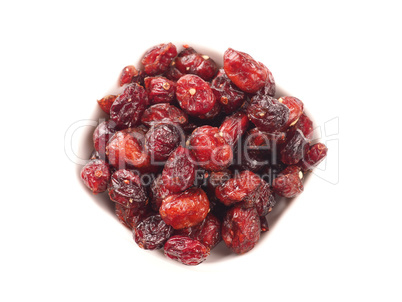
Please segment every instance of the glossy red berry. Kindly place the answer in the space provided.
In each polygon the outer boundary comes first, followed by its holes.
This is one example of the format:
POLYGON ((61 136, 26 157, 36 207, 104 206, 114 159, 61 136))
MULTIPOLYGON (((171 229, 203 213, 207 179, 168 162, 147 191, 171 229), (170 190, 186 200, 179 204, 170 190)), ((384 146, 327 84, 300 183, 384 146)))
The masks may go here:
POLYGON ((148 75, 153 76, 161 74, 168 70, 170 64, 174 58, 177 54, 176 46, 171 43, 165 44, 160 44, 153 47, 146 52, 141 62, 143 64, 145 73, 148 75))
POLYGON ((188 265, 197 265, 205 261, 208 256, 210 252, 208 248, 203 245, 200 241, 184 236, 176 235, 168 239, 164 246, 164 254, 169 258, 177 261, 183 264, 188 265))
POLYGON ((93 159, 84 166, 81 171, 81 178, 86 186, 95 194, 101 193, 106 191, 111 175, 109 165, 105 161, 98 159, 93 159))

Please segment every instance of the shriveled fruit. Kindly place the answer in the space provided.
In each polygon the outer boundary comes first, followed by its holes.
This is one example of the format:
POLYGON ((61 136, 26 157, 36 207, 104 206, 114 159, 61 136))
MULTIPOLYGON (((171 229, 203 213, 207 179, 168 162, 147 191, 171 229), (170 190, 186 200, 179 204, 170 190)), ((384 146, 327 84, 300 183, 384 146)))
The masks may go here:
POLYGON ((260 130, 270 132, 279 132, 283 130, 287 125, 289 118, 289 109, 284 105, 280 103, 275 99, 269 96, 265 95, 255 95, 251 100, 250 104, 247 108, 247 113, 250 120, 260 130))
POLYGON ((309 143, 303 134, 301 130, 297 129, 293 136, 287 142, 283 148, 280 153, 281 157, 280 157, 282 162, 288 165, 292 165, 296 164, 303 159, 307 152, 309 148, 309 143))
POLYGON ((194 226, 204 220, 209 210, 209 201, 204 191, 199 188, 191 188, 181 193, 171 195, 164 199, 159 209, 159 212, 164 221, 175 229, 180 229, 194 226))
POLYGON ((174 58, 177 54, 176 46, 171 43, 165 44, 160 44, 153 47, 148 50, 145 54, 141 62, 144 66, 145 73, 151 76, 162 74, 168 70, 170 64, 174 58))
POLYGON ((192 116, 196 116, 205 114, 211 110, 214 106, 216 102, 215 96, 207 82, 206 82, 201 78, 195 75, 185 75, 177 81, 176 96, 180 106, 185 112, 192 116))
POLYGON ((169 123, 159 123, 154 125, 150 128, 146 134, 146 143, 147 149, 151 157, 152 164, 159 161, 165 161, 170 155, 184 139, 184 135, 177 125, 169 123))
POLYGON ((132 83, 127 85, 123 93, 116 98, 112 105, 110 109, 110 117, 116 124, 116 128, 123 129, 135 126, 139 124, 142 115, 149 103, 148 97, 146 92, 144 88, 136 83, 132 83))
POLYGON ((93 134, 93 138, 94 146, 95 150, 99 153, 100 158, 105 158, 106 148, 106 146, 109 140, 114 134, 116 131, 115 127, 115 123, 111 120, 107 120, 99 124, 96 128, 93 134))
POLYGON ((260 218, 258 215, 257 211, 254 207, 250 208, 245 208, 234 206, 228 210, 223 220, 222 227, 222 237, 226 245, 233 251, 238 254, 243 254, 251 250, 259 240, 261 231, 260 224, 260 218))
POLYGON ((164 199, 170 195, 174 193, 167 189, 163 181, 162 174, 159 174, 154 180, 151 184, 150 189, 150 202, 151 206, 154 211, 159 212, 159 209, 163 200, 164 199))
POLYGON ((298 166, 293 165, 288 167, 284 170, 273 180, 273 184, 272 188, 275 193, 279 195, 287 198, 291 198, 296 196, 300 194, 304 189, 303 183, 302 182, 303 174, 298 166))
POLYGON ((119 86, 123 86, 123 85, 131 83, 134 77, 137 76, 138 76, 139 72, 133 65, 129 65, 125 67, 122 69, 119 80, 119 86))
POLYGON ((200 241, 184 236, 177 235, 169 238, 164 246, 164 254, 171 259, 178 261, 186 265, 197 265, 205 261, 210 253, 209 249, 203 245, 200 241))
POLYGON ((313 133, 313 123, 309 117, 304 113, 300 116, 300 117, 296 124, 295 124, 293 128, 292 126, 293 134, 295 130, 298 129, 302 132, 307 139, 312 139, 313 133))
POLYGON ((261 180, 259 187, 250 194, 246 196, 242 202, 239 205, 246 208, 252 207, 256 208, 259 216, 266 216, 270 212, 271 212, 276 203, 274 196, 269 184, 265 180, 261 180))
POLYGON ((81 170, 81 178, 86 186, 95 194, 101 193, 106 191, 111 175, 109 165, 104 161, 100 159, 93 159, 88 162, 81 170))
POLYGON ((143 220, 134 228, 133 235, 134 239, 138 246, 144 249, 151 250, 159 249, 163 247, 166 241, 172 236, 174 229, 168 225, 164 222, 159 214, 155 214, 150 216, 143 220))
POLYGON ((243 91, 249 93, 254 93, 263 87, 267 79, 268 75, 267 70, 265 66, 256 61, 249 55, 243 52, 237 51, 231 48, 230 48, 225 51, 224 56, 224 68, 225 72, 230 80, 239 88, 243 91))
POLYGON ((99 106, 105 113, 110 114, 110 109, 113 103, 116 99, 119 96, 115 95, 108 95, 99 100, 97 100, 97 102, 99 106))
POLYGON ((300 165, 303 171, 310 171, 320 164, 325 158, 327 154, 328 149, 324 144, 320 143, 315 143, 317 144, 312 145, 304 157, 303 160, 300 161, 300 165))
POLYGON ((176 123, 182 126, 188 125, 188 118, 187 114, 180 109, 172 105, 168 104, 160 103, 162 104, 156 104, 151 106, 145 110, 142 116, 141 121, 145 126, 151 127, 154 123, 167 122, 176 123))
POLYGON ((170 103, 174 101, 175 97, 176 87, 176 83, 166 78, 158 76, 160 77, 147 77, 144 81, 146 90, 148 94, 149 100, 151 104, 164 103, 170 103))
POLYGON ((219 133, 230 146, 234 146, 246 131, 249 125, 249 121, 247 115, 243 112, 239 111, 226 118, 223 122, 219 128, 219 133))
POLYGON ((211 126, 205 125, 198 128, 194 130, 192 134, 188 140, 188 144, 189 148, 194 155, 197 160, 197 164, 202 167, 208 170, 213 171, 220 171, 229 166, 231 162, 233 157, 233 153, 231 147, 227 144, 223 138, 219 133, 219 129, 211 126))
POLYGON ((289 96, 285 96, 278 99, 278 102, 283 104, 287 107, 289 108, 289 118, 287 124, 287 126, 293 126, 298 120, 302 114, 303 112, 304 104, 297 98, 289 96))
POLYGON ((183 53, 175 59, 175 67, 183 74, 192 74, 196 75, 200 77, 206 81, 210 81, 214 77, 217 72, 218 68, 216 63, 209 56, 194 52, 190 53, 188 51, 184 55, 183 53))
POLYGON ((115 171, 112 175, 109 187, 109 196, 111 200, 124 206, 130 208, 140 208, 145 206, 148 202, 148 198, 146 190, 141 182, 141 177, 132 171, 123 169, 115 171))
POLYGON ((195 159, 193 155, 189 151, 189 150, 181 146, 179 146, 170 156, 166 162, 162 173, 163 181, 165 188, 171 192, 177 193, 184 191, 193 185, 195 178, 196 170, 195 159))
POLYGON ((130 229, 134 229, 137 225, 140 222, 150 214, 148 207, 144 206, 137 207, 133 208, 129 208, 124 206, 121 204, 116 202, 115 205, 115 213, 120 222, 125 226, 130 229))
POLYGON ((273 76, 270 70, 264 65, 260 62, 260 64, 264 66, 264 67, 267 71, 267 77, 266 81, 264 85, 261 89, 257 91, 257 94, 262 94, 272 96, 272 97, 275 96, 276 88, 275 81, 273 76))

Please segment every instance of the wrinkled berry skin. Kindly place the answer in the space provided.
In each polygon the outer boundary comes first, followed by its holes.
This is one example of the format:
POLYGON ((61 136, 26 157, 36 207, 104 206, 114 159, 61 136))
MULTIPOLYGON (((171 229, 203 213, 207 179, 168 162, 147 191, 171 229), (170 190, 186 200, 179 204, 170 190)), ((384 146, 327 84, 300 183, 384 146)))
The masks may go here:
POLYGON ((121 72, 119 80, 119 86, 124 86, 122 85, 128 84, 132 82, 133 78, 139 74, 138 70, 133 65, 129 65, 129 66, 124 67, 122 71, 121 72))
POLYGON ((148 94, 148 97, 151 104, 164 103, 172 103, 175 98, 176 87, 176 83, 166 78, 162 77, 147 77, 144 81, 145 87, 148 94))
POLYGON ((292 198, 298 195, 303 192, 304 188, 302 181, 300 176, 302 176, 301 172, 300 167, 294 165, 288 167, 284 170, 273 180, 273 184, 272 188, 274 192, 280 196, 288 198, 292 198))
POLYGON ((194 226, 204 220, 209 210, 209 201, 205 192, 199 188, 191 188, 181 193, 170 195, 162 201, 159 212, 164 221, 175 229, 180 229, 194 226))
POLYGON ((251 194, 260 186, 261 180, 258 175, 250 171, 242 171, 233 178, 228 181, 222 185, 217 187, 215 190, 216 197, 225 205, 228 206, 232 205, 241 201, 251 194))
POLYGON ((311 171, 321 163, 325 158, 327 154, 328 150, 328 149, 325 145, 321 143, 317 143, 317 144, 312 145, 304 157, 304 159, 299 163, 301 168, 302 168, 302 172, 311 171))
MULTIPOLYGON (((300 117, 296 124, 290 129, 289 130, 293 131, 293 133, 298 129, 302 132, 305 137, 310 140, 313 136, 313 132, 314 128, 313 127, 313 123, 309 117, 304 113, 300 116, 300 117)), ((290 136, 293 134, 289 135, 290 136)))
POLYGON ((159 214, 155 214, 148 217, 143 220, 134 228, 133 235, 135 241, 141 249, 153 250, 162 248, 167 240, 172 236, 174 229, 168 225, 164 222, 159 214))
POLYGON ((93 159, 88 162, 81 170, 81 178, 86 186, 95 194, 101 193, 106 191, 111 175, 109 165, 105 161, 98 159, 93 159))
POLYGON ((151 184, 150 189, 150 201, 151 207, 154 211, 159 212, 159 209, 163 200, 164 199, 170 195, 174 193, 167 189, 163 181, 162 174, 159 174, 154 180, 151 184))
POLYGON ((264 65, 260 62, 260 64, 264 66, 264 67, 267 71, 267 77, 266 81, 264 85, 261 89, 257 91, 257 94, 260 94, 272 96, 272 97, 275 96, 276 91, 276 87, 274 78, 270 70, 264 65))
POLYGON ((165 161, 183 140, 184 142, 184 133, 182 136, 181 130, 177 125, 168 123, 160 123, 154 125, 150 128, 146 134, 146 141, 147 149, 151 157, 152 164, 153 163, 161 161, 165 161))
POLYGON ((210 252, 208 248, 203 245, 200 241, 184 236, 176 235, 168 239, 164 246, 164 254, 171 259, 175 260, 183 264, 188 265, 197 265, 205 261, 208 256, 210 252))
POLYGON ((246 94, 234 85, 233 83, 227 76, 223 69, 221 69, 215 78, 212 80, 211 87, 215 95, 217 101, 221 106, 223 111, 227 114, 233 113, 235 111, 243 104, 246 98, 246 94))
POLYGON ((178 193, 184 191, 193 185, 195 179, 196 167, 195 163, 196 161, 192 154, 185 147, 179 146, 170 156, 166 162, 162 174, 163 182, 167 190, 174 193, 178 193))
POLYGON ((188 141, 189 148, 195 157, 198 165, 207 170, 214 171, 221 171, 230 165, 233 158, 232 148, 227 144, 223 138, 219 133, 219 129, 211 126, 206 125, 197 128, 194 130, 188 141))
POLYGON ((280 158, 282 162, 288 165, 292 165, 296 164, 301 160, 302 160, 307 153, 309 149, 309 141, 306 139, 301 130, 297 129, 292 138, 290 138, 283 148, 280 153, 280 158))
POLYGON ((116 131, 115 127, 115 123, 111 120, 107 120, 99 124, 95 130, 93 134, 93 139, 95 151, 99 153, 100 158, 105 158, 106 148, 107 144, 109 140, 114 134, 116 131))
POLYGON ((174 58, 177 54, 176 46, 171 43, 165 44, 160 44, 153 47, 148 50, 145 54, 141 62, 143 64, 145 73, 150 76, 154 76, 157 75, 162 74, 168 70, 170 64, 174 58))
POLYGON ((270 132, 279 132, 283 130, 287 125, 289 118, 289 109, 284 105, 280 103, 275 99, 269 96, 265 95, 255 95, 251 100, 250 104, 247 108, 247 113, 250 120, 259 130, 270 132))
POLYGON ((119 95, 113 103, 110 109, 110 118, 115 122, 118 129, 123 129, 135 126, 139 124, 142 115, 145 110, 149 104, 148 96, 144 88, 136 83, 131 84, 127 85, 123 93, 119 95))
POLYGON ((246 131, 249 125, 249 121, 247 115, 243 112, 239 111, 226 118, 223 122, 219 128, 219 133, 230 146, 234 146, 246 131))
POLYGON ((189 53, 184 55, 182 54, 175 59, 175 67, 183 74, 193 74, 198 76, 202 78, 203 80, 208 81, 212 80, 218 70, 217 64, 208 56, 197 53, 189 53))
POLYGON ((261 180, 260 186, 250 194, 245 197, 243 201, 239 205, 245 208, 255 207, 259 216, 266 216, 270 212, 271 212, 276 203, 274 195, 270 187, 269 183, 263 180, 261 180))
POLYGON ((224 68, 225 72, 230 80, 240 89, 245 92, 250 93, 255 93, 264 86, 268 76, 267 70, 265 66, 256 61, 249 55, 243 52, 237 51, 231 48, 230 48, 225 51, 224 56, 224 68))
POLYGON ((215 105, 216 101, 215 97, 209 85, 201 78, 195 75, 186 75, 177 80, 176 96, 180 106, 185 112, 192 116, 197 116, 205 114, 212 110, 215 105))
POLYGON ((150 127, 156 123, 165 122, 176 123, 182 126, 188 125, 188 118, 187 114, 180 109, 172 105, 168 104, 160 103, 162 104, 156 104, 151 106, 145 110, 143 116, 142 114, 141 122, 148 127, 150 127))
POLYGON ((143 207, 147 204, 148 200, 147 192, 141 183, 140 177, 135 173, 129 170, 122 169, 115 172, 112 175, 109 187, 109 196, 111 200, 124 206, 128 208, 135 208, 137 209, 143 207))
POLYGON ((216 246, 222 239, 221 234, 221 224, 220 220, 210 213, 208 213, 207 217, 200 223, 195 226, 188 228, 177 230, 175 231, 175 235, 180 235, 187 236, 194 239, 198 240, 206 246, 210 250, 216 246))
POLYGON ((222 237, 226 245, 237 254, 243 254, 251 250, 259 240, 261 231, 260 224, 260 218, 258 215, 257 211, 254 207, 245 209, 240 207, 234 206, 228 210, 223 220, 222 227, 222 237))
POLYGON ((99 100, 97 100, 97 102, 99 106, 105 113, 110 114, 110 109, 114 101, 116 100, 117 96, 118 95, 109 95, 99 100))
POLYGON ((111 165, 118 169, 129 168, 136 168, 142 170, 150 169, 150 157, 146 149, 145 142, 145 134, 142 129, 137 127, 118 131, 111 137, 106 147, 106 153, 111 165))
POLYGON ((120 222, 125 226, 131 230, 135 228, 138 224, 140 222, 149 215, 149 211, 148 207, 142 206, 141 206, 137 208, 128 208, 116 202, 115 205, 115 213, 120 222))
POLYGON ((285 96, 278 99, 278 102, 283 104, 289 108, 289 118, 287 124, 288 127, 294 125, 298 120, 302 114, 303 112, 304 105, 301 100, 298 99, 294 97, 289 96, 285 96))

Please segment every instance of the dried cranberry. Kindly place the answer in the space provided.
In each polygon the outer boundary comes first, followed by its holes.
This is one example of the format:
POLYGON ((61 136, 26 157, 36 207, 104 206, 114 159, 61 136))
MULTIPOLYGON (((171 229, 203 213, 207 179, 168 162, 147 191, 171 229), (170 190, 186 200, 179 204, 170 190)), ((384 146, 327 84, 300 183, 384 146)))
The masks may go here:
POLYGON ((99 124, 95 130, 93 134, 93 138, 94 146, 95 149, 98 153, 101 158, 105 158, 106 148, 106 146, 109 140, 114 134, 116 131, 115 127, 115 123, 111 120, 107 120, 99 124))
POLYGON ((116 123, 116 127, 122 129, 132 127, 137 125, 140 123, 140 119, 144 111, 149 104, 148 96, 144 88, 136 83, 131 84, 127 85, 124 91, 114 102, 110 109, 110 118, 116 123))
POLYGON ((137 225, 140 222, 146 217, 149 215, 149 211, 147 207, 129 208, 126 207, 119 203, 115 203, 115 213, 120 222, 125 226, 130 229, 134 229, 137 225))
POLYGON ((292 165, 296 164, 303 159, 309 148, 309 143, 303 134, 301 130, 297 129, 292 138, 291 137, 279 154, 282 156, 280 157, 282 162, 288 165, 292 165))
POLYGON ((177 125, 168 123, 161 123, 153 125, 146 134, 146 143, 148 151, 150 153, 152 164, 156 161, 165 161, 170 155, 184 139, 184 135, 177 125))
POLYGON ((209 201, 204 191, 199 188, 191 188, 181 193, 170 195, 162 201, 159 211, 164 221, 175 229, 180 229, 194 226, 204 220, 209 210, 209 201))
POLYGON ((122 169, 117 171, 112 175, 110 184, 109 189, 109 196, 111 200, 124 206, 130 208, 139 208, 143 207, 147 204, 148 200, 147 194, 145 189, 141 182, 139 175, 129 170, 122 169))
POLYGON ((95 194, 101 193, 106 191, 111 175, 109 165, 105 161, 98 159, 93 159, 88 162, 81 170, 81 178, 86 186, 95 194))
POLYGON ((233 114, 225 119, 219 128, 219 132, 225 140, 230 146, 234 146, 241 137, 246 131, 249 125, 248 116, 243 112, 239 111, 239 112, 233 114))
POLYGON ((300 116, 300 117, 296 124, 292 127, 294 130, 299 129, 303 133, 306 138, 310 140, 312 138, 313 134, 313 123, 309 117, 304 113, 300 116))
POLYGON ((237 254, 243 254, 251 250, 259 240, 261 231, 260 226, 260 218, 255 208, 249 208, 245 209, 240 207, 235 206, 228 210, 224 218, 222 225, 222 237, 226 245, 237 254))
POLYGON ((163 200, 164 199, 170 195, 174 193, 167 189, 163 181, 162 174, 159 174, 154 180, 151 184, 150 189, 150 195, 151 199, 150 203, 153 210, 159 213, 159 209, 163 200))
POLYGON ((179 146, 170 156, 165 164, 162 174, 164 184, 167 190, 174 193, 178 193, 183 191, 187 189, 193 185, 195 178, 196 168, 195 163, 195 159, 188 149, 179 146))
POLYGON ((246 94, 234 85, 232 81, 228 78, 223 69, 221 69, 217 75, 213 80, 211 84, 211 88, 215 95, 217 102, 221 104, 222 109, 226 114, 230 114, 242 106, 246 98, 246 94))
POLYGON ((174 62, 173 60, 168 69, 164 74, 165 77, 170 80, 173 81, 177 82, 184 74, 179 71, 176 67, 175 64, 175 60, 174 62))
POLYGON ((177 51, 176 46, 171 43, 165 44, 160 44, 149 49, 145 54, 141 62, 144 66, 145 73, 151 76, 161 74, 168 70, 169 66, 173 59, 177 55, 177 51))
POLYGON ((210 252, 208 248, 203 245, 200 241, 184 236, 177 235, 169 238, 164 246, 164 254, 171 259, 178 261, 186 265, 197 265, 205 261, 208 256, 210 252))
POLYGON ((178 80, 177 83, 176 96, 179 103, 180 107, 190 115, 195 116, 201 115, 205 114, 213 108, 216 102, 215 97, 208 83, 199 77, 195 75, 185 75, 178 80))
POLYGON ((231 48, 230 48, 225 51, 224 56, 224 68, 225 72, 230 80, 239 88, 243 91, 249 93, 254 93, 263 87, 266 81, 268 76, 267 69, 263 65, 256 61, 249 55, 243 52, 237 51, 231 48))
POLYGON ((269 231, 269 227, 268 222, 266 216, 260 216, 260 224, 261 232, 265 232, 269 231))
POLYGON ((275 99, 269 96, 265 95, 255 95, 252 99, 250 104, 247 109, 247 113, 249 118, 254 124, 257 128, 263 131, 272 132, 279 132, 283 130, 287 125, 289 118, 289 109, 284 105, 280 103, 275 99))
POLYGON ((190 53, 187 49, 185 54, 182 52, 175 60, 175 66, 181 73, 186 74, 192 74, 196 75, 200 77, 206 81, 210 81, 214 77, 218 70, 217 65, 209 56, 196 53, 190 53))
POLYGON ((272 96, 272 97, 275 96, 276 88, 275 81, 273 76, 270 70, 264 65, 260 62, 261 66, 262 64, 266 70, 268 75, 266 81, 264 85, 261 89, 257 91, 257 94, 262 94, 272 96))
POLYGON ((227 167, 232 162, 233 155, 231 147, 227 144, 223 138, 219 133, 219 129, 211 126, 205 125, 194 130, 188 141, 189 148, 194 155, 197 160, 197 164, 203 168, 212 171, 220 171, 227 167))
POLYGON ((221 112, 221 107, 219 103, 217 101, 214 106, 210 111, 205 114, 203 114, 196 117, 200 119, 203 120, 212 120, 216 119, 221 112))
POLYGON ((108 114, 110 114, 110 109, 114 101, 116 100, 117 96, 118 95, 109 95, 99 100, 97 100, 98 104, 103 111, 108 114))
POLYGON ((300 194, 304 189, 303 184, 301 180, 303 176, 302 171, 301 173, 300 167, 292 165, 288 167, 279 174, 273 181, 273 188, 272 186, 274 192, 279 195, 287 198, 291 198, 296 196, 300 194))
POLYGON ((174 229, 168 225, 164 222, 159 214, 155 214, 150 216, 143 220, 134 228, 133 235, 134 239, 138 246, 144 249, 151 250, 159 249, 163 247, 166 241, 172 236, 174 229))
POLYGON ((264 216, 271 212, 276 203, 272 190, 271 190, 268 182, 261 180, 260 186, 249 195, 246 196, 240 205, 247 208, 251 207, 255 207, 257 210, 259 216, 264 216))
POLYGON ((119 86, 123 86, 124 84, 128 84, 132 82, 133 78, 139 74, 138 70, 133 65, 129 65, 129 66, 124 67, 121 73, 119 80, 119 86))
POLYGON ((115 133, 110 139, 106 147, 106 154, 109 160, 109 163, 117 169, 126 168, 148 169, 151 165, 150 157, 145 147, 145 134, 143 130, 139 128, 130 128, 128 129, 122 130, 115 133))
POLYGON ((279 102, 283 104, 289 108, 289 115, 288 126, 293 126, 298 120, 302 114, 304 105, 303 104, 300 100, 294 97, 286 96, 278 99, 278 103, 279 102))
POLYGON ((151 104, 164 103, 172 103, 175 98, 176 87, 176 83, 163 77, 147 77, 144 81, 146 90, 148 94, 149 100, 151 104))
POLYGON ((142 116, 141 121, 145 126, 151 127, 154 123, 167 122, 176 123, 183 126, 188 124, 188 118, 187 114, 180 109, 172 105, 168 104, 164 104, 156 104, 151 106, 146 110, 142 116))
POLYGON ((300 160, 300 165, 303 171, 310 171, 320 164, 325 158, 327 154, 328 149, 324 144, 320 143, 315 143, 317 144, 312 145, 304 157, 304 158, 301 162, 300 160))

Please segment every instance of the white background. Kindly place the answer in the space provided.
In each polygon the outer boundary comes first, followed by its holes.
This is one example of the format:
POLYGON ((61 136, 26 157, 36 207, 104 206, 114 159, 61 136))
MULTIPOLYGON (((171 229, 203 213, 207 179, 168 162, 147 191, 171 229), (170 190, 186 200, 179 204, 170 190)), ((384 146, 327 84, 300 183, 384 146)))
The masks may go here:
MULTIPOLYGON (((262 6, 263 1, 93 1, 8 1, 0 4, 1 159, 0 260, 0 301, 129 301, 145 299, 185 301, 200 300, 339 301, 401 301, 402 268, 401 146, 400 118, 402 54, 401 37, 402 23, 398 1, 279 1, 262 6), (102 201, 93 198, 76 177, 78 168, 65 153, 65 133, 74 122, 93 117, 97 101, 115 83, 121 68, 134 62, 149 46, 170 41, 181 41, 205 46, 222 52, 229 47, 247 52, 270 68, 278 85, 303 101, 319 127, 329 120, 338 121, 339 128, 334 129, 326 167, 338 168, 322 178, 312 175, 306 184, 305 192, 289 204, 256 248, 244 256, 231 256, 222 247, 202 265, 190 268, 166 259, 160 253, 140 250, 131 238, 131 234, 120 225, 102 201)), ((77 133, 70 145, 77 150, 80 141, 77 133)))

